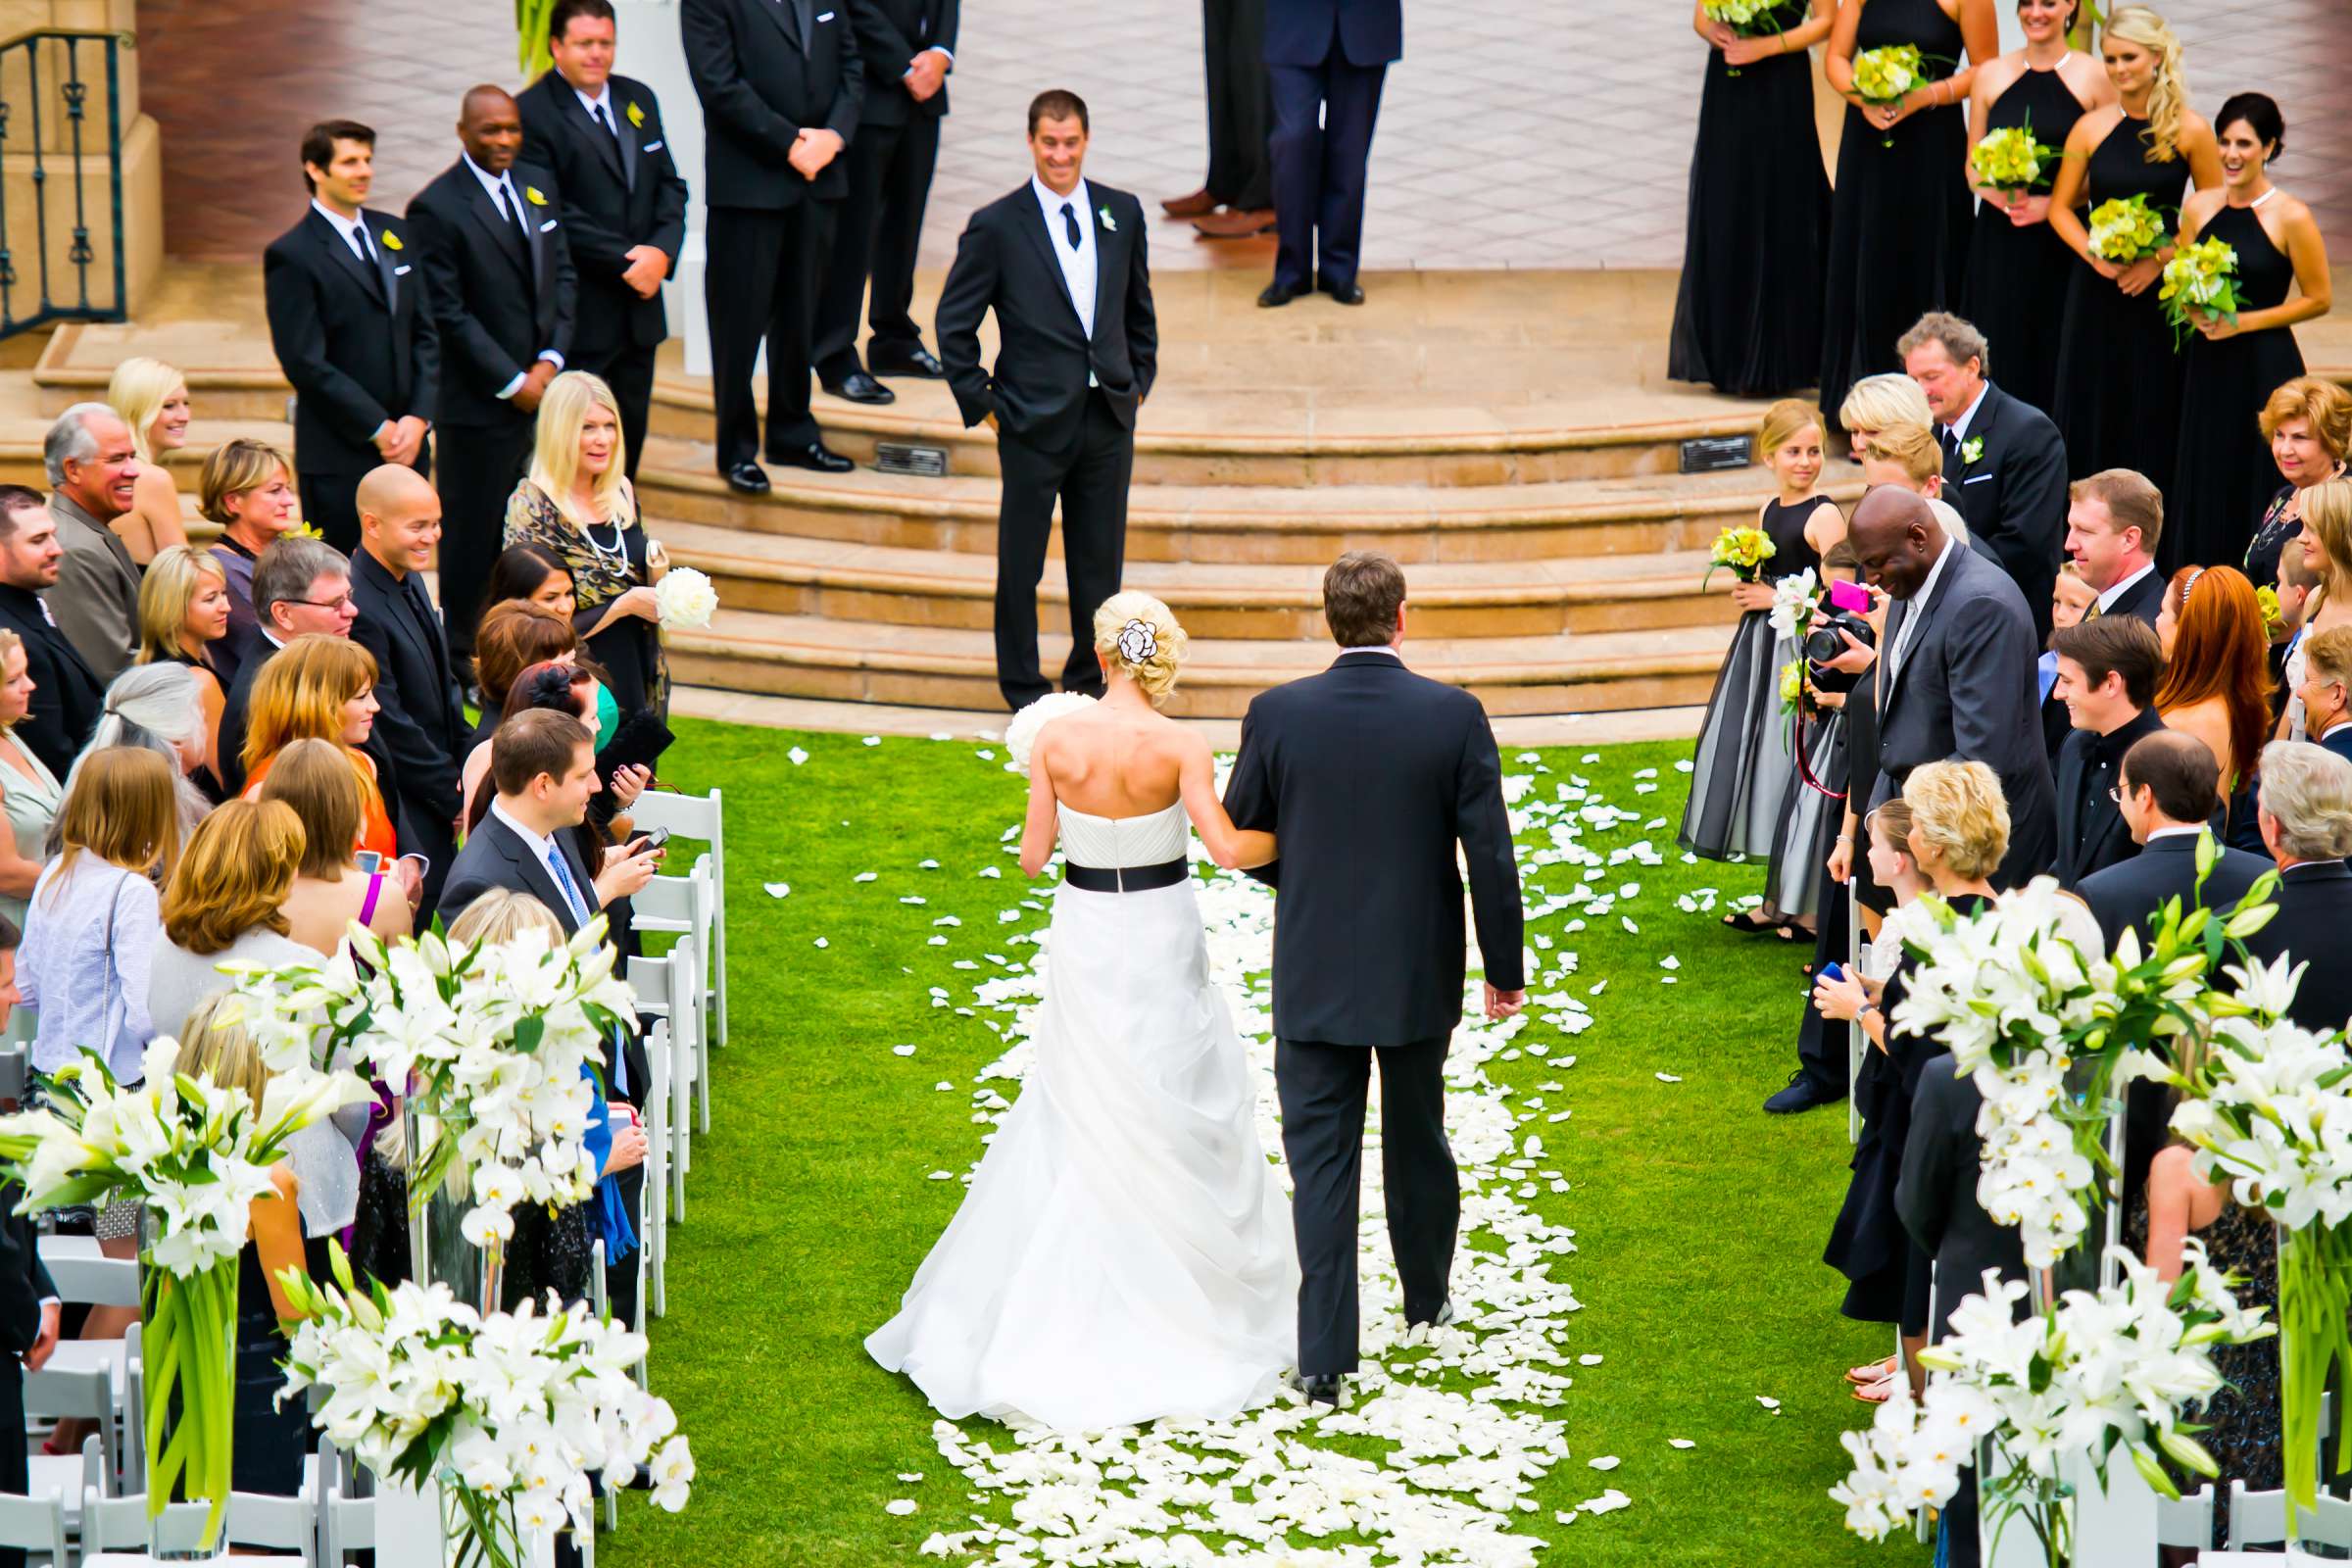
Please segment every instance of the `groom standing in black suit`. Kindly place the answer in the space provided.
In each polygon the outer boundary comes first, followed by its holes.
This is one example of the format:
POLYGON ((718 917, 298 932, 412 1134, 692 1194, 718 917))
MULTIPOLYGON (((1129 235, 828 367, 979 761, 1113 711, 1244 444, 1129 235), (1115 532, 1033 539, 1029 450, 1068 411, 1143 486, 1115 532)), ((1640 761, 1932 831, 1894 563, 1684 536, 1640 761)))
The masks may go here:
POLYGON ((1224 803, 1238 827, 1275 831, 1281 858, 1249 874, 1277 887, 1272 997, 1284 1146, 1295 1179, 1294 1218, 1299 1261, 1298 1374, 1310 1398, 1336 1404, 1342 1377, 1358 1366, 1357 1242, 1362 1129, 1374 1057, 1380 1065, 1387 1217, 1409 1324, 1450 1322, 1447 1285, 1459 1219, 1458 1176, 1444 1128, 1444 1061, 1464 999, 1463 898, 1455 846, 1469 866, 1470 898, 1486 970, 1485 1016, 1500 1021, 1524 1005, 1523 910, 1496 747, 1481 704, 1466 691, 1419 676, 1403 665, 1405 579, 1388 557, 1351 551, 1330 567, 1323 584, 1323 616, 1342 653, 1328 671, 1264 692, 1250 703, 1224 803))
POLYGON ((1986 378, 1989 349, 1984 336, 1968 321, 1940 311, 1924 316, 1896 344, 1906 370, 1926 394, 1944 453, 1943 499, 1960 512, 1975 549, 2004 568, 2024 595, 2037 641, 2049 635, 2051 592, 2063 551, 2069 502, 2067 455, 2061 434, 2044 413, 2007 395, 1986 378))
POLYGON ((1073 643, 1061 678, 1064 689, 1102 694, 1091 626, 1096 608, 1119 589, 1136 416, 1154 379, 1157 343, 1142 208, 1135 196, 1082 178, 1090 126, 1086 106, 1075 94, 1056 89, 1040 94, 1030 105, 1027 127, 1036 171, 1029 181, 972 215, 937 308, 937 334, 948 379, 967 427, 986 420, 998 434, 1002 480, 994 626, 999 683, 1007 706, 1016 710, 1052 690, 1038 663, 1036 601, 1056 499, 1061 505, 1073 643), (981 368, 978 327, 991 309, 997 316, 1001 351, 992 369, 981 368))

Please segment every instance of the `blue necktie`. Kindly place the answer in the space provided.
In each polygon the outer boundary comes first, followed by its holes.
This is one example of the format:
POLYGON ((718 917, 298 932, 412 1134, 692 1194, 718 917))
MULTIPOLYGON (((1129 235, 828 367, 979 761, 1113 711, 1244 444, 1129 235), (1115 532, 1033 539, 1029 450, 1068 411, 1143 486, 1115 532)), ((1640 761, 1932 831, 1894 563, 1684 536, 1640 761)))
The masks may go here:
POLYGON ((570 873, 559 847, 551 844, 547 857, 548 862, 572 910, 576 928, 585 925, 591 917, 580 891, 570 873))

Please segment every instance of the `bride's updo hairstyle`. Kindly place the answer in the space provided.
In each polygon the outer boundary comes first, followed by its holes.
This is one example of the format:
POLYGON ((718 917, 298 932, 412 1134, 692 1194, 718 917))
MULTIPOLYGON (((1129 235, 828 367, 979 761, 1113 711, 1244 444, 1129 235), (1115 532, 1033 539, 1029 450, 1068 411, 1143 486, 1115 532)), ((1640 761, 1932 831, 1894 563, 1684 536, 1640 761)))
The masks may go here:
POLYGON ((1175 689, 1188 641, 1187 635, 1165 604, 1147 593, 1131 590, 1113 595, 1097 610, 1093 622, 1096 647, 1112 668, 1128 674, 1156 707, 1175 689))

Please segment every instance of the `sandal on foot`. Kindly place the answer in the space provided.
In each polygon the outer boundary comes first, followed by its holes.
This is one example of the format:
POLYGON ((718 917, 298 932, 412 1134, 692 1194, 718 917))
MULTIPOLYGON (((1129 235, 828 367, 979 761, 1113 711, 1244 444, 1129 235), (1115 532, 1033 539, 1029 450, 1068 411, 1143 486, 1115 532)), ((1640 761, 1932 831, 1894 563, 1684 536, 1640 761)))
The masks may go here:
POLYGON ((1891 1355, 1879 1361, 1850 1368, 1844 1374, 1846 1381, 1851 1384, 1864 1385, 1881 1381, 1892 1374, 1897 1364, 1897 1358, 1891 1355))
POLYGON ((1897 1373, 1876 1382, 1851 1386, 1851 1397, 1857 1401, 1873 1405, 1884 1404, 1893 1397, 1901 1375, 1897 1373))
POLYGON ((1721 923, 1740 934, 1754 936, 1777 934, 1784 940, 1788 940, 1784 922, 1776 918, 1763 915, 1760 910, 1750 909, 1726 915, 1721 923))

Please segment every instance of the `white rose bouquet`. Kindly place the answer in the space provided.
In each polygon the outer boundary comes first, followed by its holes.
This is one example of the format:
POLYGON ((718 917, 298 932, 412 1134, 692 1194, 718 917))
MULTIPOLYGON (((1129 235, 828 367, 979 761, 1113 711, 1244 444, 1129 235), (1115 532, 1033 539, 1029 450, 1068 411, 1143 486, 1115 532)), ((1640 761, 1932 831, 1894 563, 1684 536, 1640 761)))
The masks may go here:
POLYGON ((646 1353, 645 1338, 577 1304, 542 1316, 530 1302, 514 1313, 476 1314, 441 1286, 356 1289, 344 1254, 334 1248, 334 1285, 313 1282, 291 1269, 282 1278, 302 1321, 295 1329, 287 1361, 286 1399, 316 1385, 327 1395, 313 1422, 384 1481, 443 1489, 444 1526, 459 1563, 520 1568, 533 1539, 569 1521, 576 1532, 592 1528, 589 1472, 601 1472, 606 1487, 627 1486, 639 1466, 648 1466, 656 1505, 674 1513, 685 1506, 696 1470, 668 1402, 638 1388, 630 1370, 646 1353))
POLYGON ((410 1200, 416 1211, 446 1185, 473 1203, 462 1223, 466 1240, 495 1255, 514 1230, 511 1209, 526 1200, 554 1207, 585 1200, 599 1174, 584 1141, 596 1095, 583 1070, 602 1060, 604 1043, 613 1029, 636 1029, 634 994, 612 973, 615 959, 601 914, 561 947, 535 935, 457 952, 435 934, 385 946, 355 924, 349 951, 332 959, 270 968, 224 964, 249 1005, 248 1024, 258 1038, 311 1042, 333 1059, 365 1062, 375 1077, 405 1094, 427 1126, 422 1147, 411 1149, 410 1200))
POLYGON ((2068 1560, 2066 1500, 2075 1487, 2062 1468, 2072 1455, 2087 1452, 2101 1488, 2116 1447, 2123 1446, 2152 1489, 2171 1498, 2180 1493, 2156 1457, 2159 1451, 2191 1472, 2211 1478, 2219 1469, 2181 1414, 2204 1403, 2224 1383, 2209 1354, 2216 1344, 2246 1344, 2275 1333, 2259 1308, 2242 1308, 2231 1292, 2241 1279, 2213 1271, 2197 1239, 2189 1238, 2184 1272, 2171 1287, 2125 1249, 2112 1250, 2119 1284, 2096 1292, 2071 1290, 2048 1311, 2017 1321, 2014 1310, 2030 1287, 1986 1270, 1983 1290, 1958 1303, 1945 1339, 1920 1355, 1933 1373, 1923 1400, 1915 1405, 1904 1392, 1882 1407, 1870 1430, 1842 1436, 1855 1468, 1829 1495, 1845 1506, 1847 1528, 1872 1541, 1908 1526, 1921 1506, 1939 1506, 1954 1494, 1960 1467, 1976 1463, 1980 1439, 1991 1438, 1995 1464, 1979 1487, 1990 1540, 2013 1515, 2025 1518, 2054 1568, 2068 1560))
POLYGON ((1049 694, 1025 706, 1015 712, 1004 733, 1004 743, 1010 758, 1008 769, 1027 775, 1036 739, 1045 724, 1055 718, 1085 709, 1096 700, 1082 693, 1059 692, 1049 694))
POLYGON ((661 626, 665 629, 698 629, 709 625, 718 606, 718 598, 709 576, 696 568, 672 565, 654 587, 661 626))

